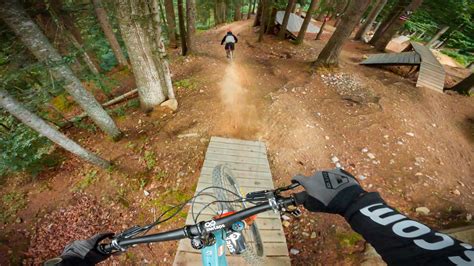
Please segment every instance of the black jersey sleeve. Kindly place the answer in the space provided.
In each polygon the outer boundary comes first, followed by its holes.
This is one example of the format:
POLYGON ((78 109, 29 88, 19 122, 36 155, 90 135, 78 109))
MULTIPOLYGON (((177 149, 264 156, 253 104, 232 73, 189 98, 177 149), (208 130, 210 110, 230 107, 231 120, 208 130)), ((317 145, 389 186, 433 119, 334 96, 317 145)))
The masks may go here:
POLYGON ((461 242, 447 235, 432 229, 424 224, 413 220, 407 217, 385 203, 378 193, 372 193, 366 194, 353 203, 346 211, 344 216, 354 230, 363 236, 365 240, 373 246, 387 264, 392 265, 474 265, 474 250, 471 245, 461 242))

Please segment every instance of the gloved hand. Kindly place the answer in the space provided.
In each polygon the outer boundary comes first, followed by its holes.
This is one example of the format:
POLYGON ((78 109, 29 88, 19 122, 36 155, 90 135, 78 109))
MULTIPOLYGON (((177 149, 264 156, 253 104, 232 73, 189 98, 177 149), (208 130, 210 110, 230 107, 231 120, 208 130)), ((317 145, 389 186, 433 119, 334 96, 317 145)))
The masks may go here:
POLYGON ((317 172, 313 176, 307 177, 299 175, 292 178, 292 182, 296 182, 302 185, 307 193, 307 197, 303 203, 304 207, 310 211, 317 212, 321 212, 334 213, 344 215, 347 208, 361 196, 367 193, 367 192, 363 190, 353 175, 341 169, 337 168, 336 169, 317 172))
POLYGON ((61 255, 61 259, 67 261, 69 260, 73 262, 72 264, 77 265, 77 264, 84 265, 94 265, 108 258, 110 254, 106 255, 99 252, 97 249, 97 244, 106 238, 110 238, 115 234, 111 233, 102 233, 94 236, 86 240, 78 240, 71 243, 67 245, 61 255))

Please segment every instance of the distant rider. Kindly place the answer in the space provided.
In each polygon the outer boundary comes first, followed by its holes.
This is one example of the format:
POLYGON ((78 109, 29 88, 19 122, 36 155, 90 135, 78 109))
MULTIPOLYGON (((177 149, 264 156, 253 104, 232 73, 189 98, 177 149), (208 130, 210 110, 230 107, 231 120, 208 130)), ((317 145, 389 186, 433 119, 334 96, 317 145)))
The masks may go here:
POLYGON ((238 39, 232 32, 229 28, 226 34, 223 38, 221 42, 221 45, 225 45, 225 47, 227 58, 230 58, 230 51, 234 51, 235 47, 235 45, 238 41, 238 39))

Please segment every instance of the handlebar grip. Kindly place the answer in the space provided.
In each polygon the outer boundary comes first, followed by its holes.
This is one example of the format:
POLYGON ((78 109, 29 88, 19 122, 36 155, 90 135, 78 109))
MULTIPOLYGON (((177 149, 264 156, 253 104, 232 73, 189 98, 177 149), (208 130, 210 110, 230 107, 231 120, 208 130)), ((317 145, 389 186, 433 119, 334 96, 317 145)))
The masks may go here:
POLYGON ((112 253, 115 249, 111 244, 99 244, 97 247, 97 249, 101 254, 108 255, 112 253))
POLYGON ((296 204, 300 205, 304 204, 304 203, 306 200, 308 196, 307 192, 305 191, 304 191, 297 193, 293 194, 293 196, 295 200, 296 204))

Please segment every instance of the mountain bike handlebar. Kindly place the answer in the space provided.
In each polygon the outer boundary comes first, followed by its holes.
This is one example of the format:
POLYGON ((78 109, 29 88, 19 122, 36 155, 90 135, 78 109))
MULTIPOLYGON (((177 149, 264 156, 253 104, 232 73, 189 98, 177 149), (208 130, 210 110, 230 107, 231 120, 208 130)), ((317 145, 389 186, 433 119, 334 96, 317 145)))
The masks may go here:
POLYGON ((213 232, 224 229, 230 228, 235 222, 240 221, 263 212, 271 210, 280 211, 284 210, 290 206, 297 206, 303 203, 307 196, 306 192, 299 192, 288 197, 284 197, 277 195, 273 198, 269 198, 267 202, 251 207, 244 209, 227 216, 207 221, 202 221, 193 225, 188 225, 181 228, 165 232, 130 238, 115 238, 108 244, 101 244, 97 247, 98 251, 104 254, 110 254, 117 251, 124 251, 132 245, 139 244, 177 240, 187 238, 192 239, 198 237, 203 237, 208 235, 213 232))

